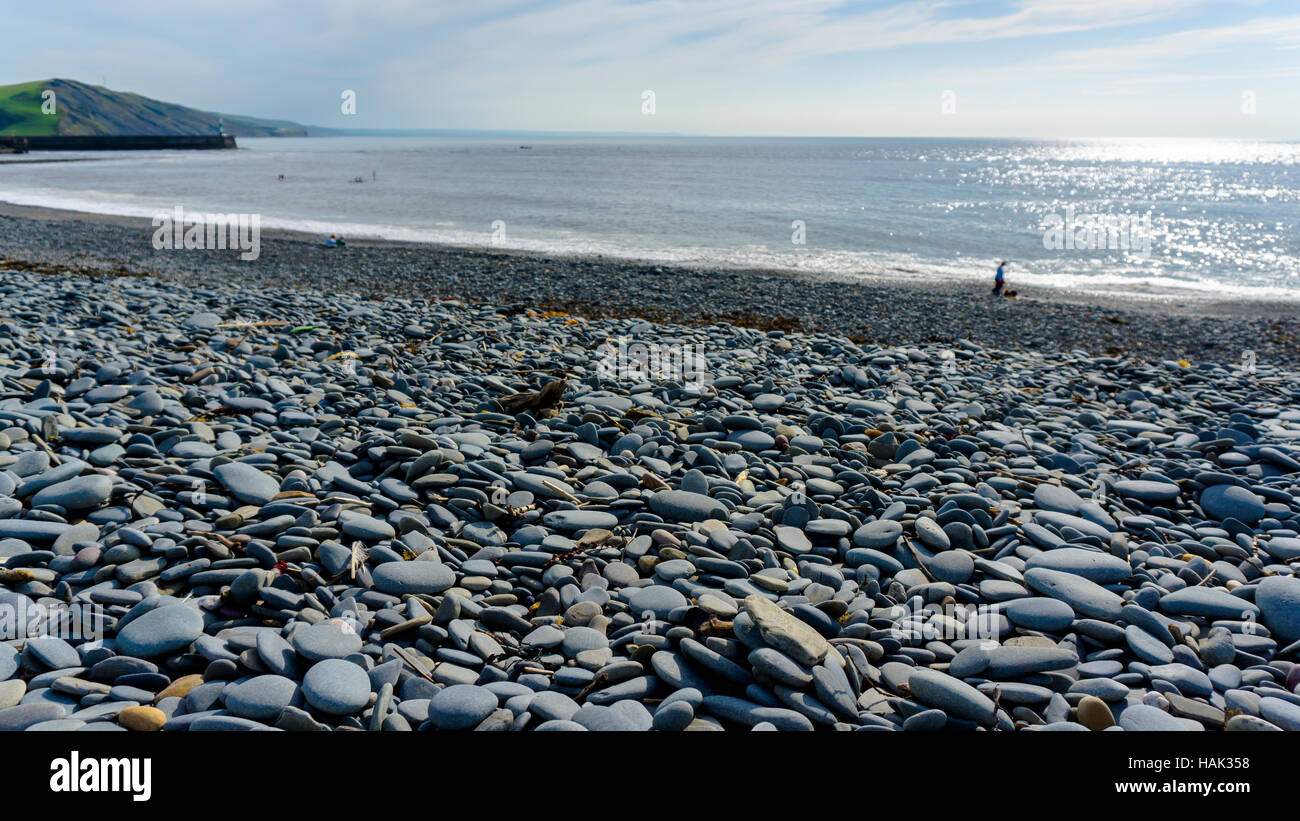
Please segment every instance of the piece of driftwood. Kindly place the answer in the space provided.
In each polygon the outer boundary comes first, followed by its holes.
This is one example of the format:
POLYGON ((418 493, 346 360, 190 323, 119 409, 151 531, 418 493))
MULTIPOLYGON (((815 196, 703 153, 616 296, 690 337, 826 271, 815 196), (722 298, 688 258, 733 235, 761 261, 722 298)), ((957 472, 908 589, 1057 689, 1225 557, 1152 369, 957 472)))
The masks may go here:
POLYGON ((533 392, 518 393, 503 397, 498 401, 505 413, 515 415, 526 412, 536 418, 548 418, 556 415, 568 386, 568 379, 558 379, 543 386, 540 390, 533 392))

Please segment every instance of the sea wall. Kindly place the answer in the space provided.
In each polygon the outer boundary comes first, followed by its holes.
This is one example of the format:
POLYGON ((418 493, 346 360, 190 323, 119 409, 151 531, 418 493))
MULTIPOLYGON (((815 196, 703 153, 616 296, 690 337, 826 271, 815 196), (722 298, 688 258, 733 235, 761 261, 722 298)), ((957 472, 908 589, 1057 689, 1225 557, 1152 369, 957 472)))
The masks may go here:
POLYGON ((0 137, 0 149, 11 148, 22 154, 24 149, 32 151, 79 151, 189 149, 232 149, 237 147, 234 136, 228 135, 51 135, 53 136, 0 137))

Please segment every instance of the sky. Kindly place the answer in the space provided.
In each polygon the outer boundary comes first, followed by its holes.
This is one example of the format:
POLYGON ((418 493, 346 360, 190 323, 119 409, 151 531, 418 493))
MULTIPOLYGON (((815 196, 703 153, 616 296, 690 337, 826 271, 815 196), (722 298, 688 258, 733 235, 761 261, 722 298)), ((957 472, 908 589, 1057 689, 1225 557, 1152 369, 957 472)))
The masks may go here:
POLYGON ((0 85, 61 76, 209 110, 343 128, 517 129, 554 131, 663 132, 709 135, 1054 137, 1224 137, 1300 140, 1300 4, 1292 0, 1016 0, 1002 2, 829 0, 345 0, 187 0, 178 4, 139 0, 0 2, 0 85), (355 94, 355 113, 344 114, 344 94, 355 94))

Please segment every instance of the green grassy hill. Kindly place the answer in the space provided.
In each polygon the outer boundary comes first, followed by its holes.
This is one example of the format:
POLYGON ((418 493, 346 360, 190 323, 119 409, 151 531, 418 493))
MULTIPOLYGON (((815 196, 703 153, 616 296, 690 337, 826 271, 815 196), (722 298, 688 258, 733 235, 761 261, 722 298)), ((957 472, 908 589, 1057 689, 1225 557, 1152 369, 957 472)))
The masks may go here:
POLYGON ((58 116, 42 114, 42 93, 48 84, 40 82, 27 83, 0 87, 0 135, 11 135, 34 136, 57 134, 58 116))
POLYGON ((0 136, 78 135, 192 135, 217 134, 219 119, 226 133, 236 136, 305 136, 308 129, 297 123, 208 112, 71 80, 53 79, 0 87, 0 136), (42 113, 43 92, 48 89, 55 93, 55 113, 42 113))

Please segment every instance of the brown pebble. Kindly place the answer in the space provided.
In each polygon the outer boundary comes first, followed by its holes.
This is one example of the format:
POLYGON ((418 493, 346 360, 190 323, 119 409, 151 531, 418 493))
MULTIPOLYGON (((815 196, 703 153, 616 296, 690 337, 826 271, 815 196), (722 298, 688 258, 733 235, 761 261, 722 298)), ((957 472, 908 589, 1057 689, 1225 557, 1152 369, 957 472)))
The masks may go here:
POLYGON ((160 730, 166 722, 167 718, 165 714, 157 708, 148 706, 134 706, 123 709, 119 715, 119 723, 131 731, 148 732, 160 730))
POLYGON ((177 679, 157 694, 156 700, 172 697, 184 698, 196 687, 205 682, 203 676, 199 674, 190 674, 177 679))
POLYGON ((1116 724, 1113 715, 1107 704, 1099 698, 1090 695, 1084 697, 1080 702, 1077 708, 1078 722, 1089 729, 1095 731, 1100 731, 1116 724))

